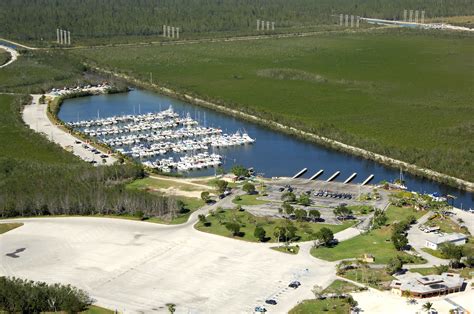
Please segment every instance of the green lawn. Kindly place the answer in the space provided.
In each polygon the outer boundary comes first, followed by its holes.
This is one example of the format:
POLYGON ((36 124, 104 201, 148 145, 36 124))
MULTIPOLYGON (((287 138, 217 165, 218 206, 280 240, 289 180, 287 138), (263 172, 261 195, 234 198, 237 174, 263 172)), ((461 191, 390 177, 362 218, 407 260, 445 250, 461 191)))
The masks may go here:
MULTIPOLYGON (((239 211, 231 209, 226 209, 208 216, 207 221, 211 223, 211 226, 207 227, 200 222, 196 224, 195 228, 201 231, 228 237, 232 237, 232 233, 226 229, 224 223, 231 221, 234 221, 240 223, 243 236, 234 238, 253 242, 257 242, 258 240, 254 235, 255 226, 260 225, 265 229, 267 237, 270 237, 269 242, 277 242, 274 232, 276 227, 284 223, 286 219, 277 219, 266 217, 257 217, 245 211, 239 211)), ((298 228, 297 235, 299 237, 299 241, 304 241, 313 240, 315 237, 315 233, 323 227, 326 227, 330 229, 335 233, 343 230, 351 226, 354 222, 349 222, 339 225, 335 225, 316 223, 294 222, 294 225, 298 228)))
POLYGON ((245 195, 238 196, 234 198, 232 202, 235 204, 244 206, 245 205, 260 205, 268 203, 268 201, 260 200, 256 199, 259 197, 261 197, 262 196, 258 194, 250 195, 245 194, 245 195), (240 200, 237 200, 237 198, 240 198, 240 200))
POLYGON ((295 255, 299 253, 299 246, 279 246, 275 247, 271 247, 271 249, 284 253, 291 254, 295 255))
MULTIPOLYGON (((474 268, 473 268, 465 267, 467 268, 457 269, 449 269, 449 272, 459 273, 461 276, 467 279, 471 279, 473 277, 474 273, 474 268)), ((426 275, 437 274, 437 270, 433 267, 428 267, 430 268, 414 268, 410 269, 410 272, 416 272, 422 275, 426 275)))
POLYGON ((376 269, 366 268, 362 269, 358 268, 360 269, 355 269, 349 270, 342 274, 341 276, 351 280, 365 284, 367 284, 372 287, 378 289, 382 289, 387 286, 385 285, 395 279, 394 277, 390 275, 383 269, 376 269))
POLYGON ((409 216, 413 216, 417 219, 421 217, 428 212, 424 211, 417 211, 410 207, 398 207, 391 205, 390 205, 386 211, 387 220, 387 224, 390 224, 396 222, 400 222, 406 220, 409 216))
POLYGON ((442 253, 440 250, 435 250, 427 248, 421 248, 421 250, 431 255, 439 258, 444 259, 446 258, 442 253))
MULTIPOLYGON (((391 227, 389 226, 377 229, 342 242, 331 248, 323 247, 317 248, 312 248, 311 253, 314 256, 326 260, 333 261, 356 257, 360 257, 365 253, 369 253, 375 256, 375 263, 379 263, 383 264, 387 263, 390 258, 400 254, 408 257, 407 253, 398 252, 394 247, 390 239, 391 237, 391 227)), ((389 224, 395 221, 400 221, 411 215, 415 215, 415 217, 420 217, 424 212, 417 212, 412 209, 406 208, 401 208, 390 206, 386 212, 389 224)))
POLYGON ((324 289, 323 293, 338 293, 336 294, 345 293, 349 293, 360 290, 359 289, 359 287, 349 282, 344 280, 336 279, 325 289, 324 289))
POLYGON ((474 77, 469 69, 474 65, 474 34, 444 34, 426 31, 393 29, 359 33, 339 33, 323 34, 311 37, 213 43, 173 46, 111 47, 73 51, 103 66, 122 71, 148 82, 151 72, 155 81, 161 84, 252 113, 271 120, 288 124, 412 163, 471 180, 474 172, 474 152, 470 149, 472 142, 472 119, 474 108, 472 102, 474 77))
POLYGON ((309 314, 322 313, 341 314, 345 314, 349 313, 350 309, 350 305, 343 299, 336 299, 318 300, 305 300, 289 311, 289 314, 309 314))
POLYGON ((23 225, 23 223, 0 223, 0 234, 2 234, 19 227, 23 225))
POLYGON ((116 313, 112 310, 111 310, 101 307, 93 305, 92 305, 85 311, 84 311, 80 313, 87 314, 111 314, 116 313))

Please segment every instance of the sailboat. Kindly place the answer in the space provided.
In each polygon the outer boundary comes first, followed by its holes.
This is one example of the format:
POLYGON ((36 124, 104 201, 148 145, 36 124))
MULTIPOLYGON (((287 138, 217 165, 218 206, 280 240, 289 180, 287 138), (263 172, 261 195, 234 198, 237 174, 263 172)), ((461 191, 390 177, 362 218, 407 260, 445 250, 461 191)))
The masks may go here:
POLYGON ((407 190, 407 187, 404 185, 405 181, 403 175, 402 169, 400 167, 400 175, 399 179, 396 179, 393 184, 394 187, 399 189, 406 190, 407 190))

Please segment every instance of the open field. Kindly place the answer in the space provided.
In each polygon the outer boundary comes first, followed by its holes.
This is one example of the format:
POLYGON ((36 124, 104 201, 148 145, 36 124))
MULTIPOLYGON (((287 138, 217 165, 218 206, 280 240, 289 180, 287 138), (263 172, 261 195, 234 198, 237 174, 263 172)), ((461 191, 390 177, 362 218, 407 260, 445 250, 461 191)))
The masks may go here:
MULTIPOLYGON (((392 231, 391 226, 386 226, 379 229, 373 230, 365 234, 360 235, 348 240, 342 242, 332 248, 322 247, 315 249, 314 247, 311 251, 311 254, 316 257, 326 260, 334 261, 348 258, 361 257, 363 254, 368 253, 374 255, 375 259, 375 263, 382 264, 387 263, 390 258, 399 255, 408 256, 408 254, 397 251, 390 240, 392 231)), ((396 221, 400 221, 411 215, 413 215, 418 218, 424 213, 422 212, 417 212, 411 209, 403 208, 399 208, 392 206, 386 211, 388 220, 387 223, 390 224, 396 221)))
POLYGON ((99 305, 122 313, 159 311, 166 312, 166 303, 177 304, 177 313, 213 313, 225 308, 228 313, 250 313, 256 305, 261 305, 267 297, 277 295, 278 305, 271 308, 277 313, 284 313, 291 309, 297 302, 312 297, 311 289, 316 283, 324 287, 334 280, 334 264, 311 259, 307 254, 290 255, 271 250, 265 245, 234 240, 196 231, 192 228, 192 224, 169 226, 117 219, 76 217, 72 218, 41 218, 20 220, 25 225, 0 236, 0 275, 13 276, 52 283, 69 283, 90 293, 99 305), (288 282, 298 279, 303 285, 297 289, 287 289, 288 282), (18 258, 11 258, 4 255, 24 247, 18 258))
POLYGON ((17 61, 0 70, 0 92, 33 93, 40 93, 53 87, 75 86, 84 80, 83 75, 84 68, 76 58, 71 58, 71 56, 62 51, 21 51, 17 61))
POLYGON ((0 66, 4 64, 10 60, 11 56, 9 52, 5 51, 5 50, 0 48, 0 66))
MULTIPOLYGON (((219 210, 207 217, 207 221, 212 224, 209 226, 205 226, 201 221, 196 225, 196 229, 205 232, 238 239, 254 242, 258 242, 258 239, 254 235, 255 226, 262 226, 266 232, 267 242, 277 242, 276 236, 274 234, 277 227, 285 224, 286 219, 276 219, 265 217, 257 217, 245 211, 239 211, 231 209, 226 209, 224 210, 219 210), (234 221, 239 223, 241 225, 240 232, 240 236, 233 237, 232 232, 227 229, 225 225, 226 222, 234 222, 234 221)), ((296 236, 298 237, 297 241, 309 241, 315 239, 315 233, 324 227, 331 229, 334 234, 349 227, 355 222, 350 221, 339 225, 335 225, 319 223, 299 222, 292 222, 297 229, 296 236)))
MULTIPOLYGON (((62 149, 61 147, 50 142, 43 136, 34 132, 26 127, 21 118, 20 110, 23 103, 28 100, 23 96, 0 95, 0 144, 1 148, 0 157, 22 159, 33 161, 42 161, 50 163, 78 163, 79 159, 76 158, 71 154, 62 149)), ((0 71, 0 76, 2 76, 3 71, 7 71, 7 68, 0 71)), ((10 66, 14 67, 15 63, 10 66)))
POLYGON ((300 314, 323 313, 342 314, 346 314, 350 312, 350 307, 348 303, 343 299, 329 299, 325 300, 306 300, 302 302, 297 306, 290 311, 289 314, 300 314))
POLYGON ((259 197, 261 197, 261 195, 257 194, 249 195, 245 194, 234 198, 232 202, 235 204, 244 206, 247 205, 251 205, 249 206, 256 205, 260 205, 268 203, 268 201, 256 199, 259 197))
POLYGON ((448 23, 454 25, 472 28, 474 27, 474 15, 465 15, 461 16, 455 16, 441 17, 428 19, 430 23, 448 23))
POLYGON ((191 45, 106 48, 78 50, 73 52, 97 62, 99 66, 121 71, 148 82, 151 72, 154 82, 263 117, 392 157, 472 181, 474 172, 473 153, 469 148, 472 136, 472 122, 469 118, 474 112, 471 100, 474 78, 469 70, 473 66, 474 36, 462 34, 438 34, 427 32, 392 29, 365 33, 320 35, 306 38, 274 39, 251 42, 208 43, 191 45))

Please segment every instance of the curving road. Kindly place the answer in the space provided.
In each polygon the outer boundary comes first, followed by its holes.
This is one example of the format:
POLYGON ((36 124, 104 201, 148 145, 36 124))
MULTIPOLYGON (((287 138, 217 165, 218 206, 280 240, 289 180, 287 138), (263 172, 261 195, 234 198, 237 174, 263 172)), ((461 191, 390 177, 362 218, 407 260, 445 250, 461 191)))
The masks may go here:
POLYGON ((14 62, 18 59, 19 54, 17 51, 10 47, 3 45, 0 44, 0 49, 1 49, 5 50, 11 54, 11 58, 9 61, 2 65, 0 65, 0 68, 3 68, 9 65, 14 62))

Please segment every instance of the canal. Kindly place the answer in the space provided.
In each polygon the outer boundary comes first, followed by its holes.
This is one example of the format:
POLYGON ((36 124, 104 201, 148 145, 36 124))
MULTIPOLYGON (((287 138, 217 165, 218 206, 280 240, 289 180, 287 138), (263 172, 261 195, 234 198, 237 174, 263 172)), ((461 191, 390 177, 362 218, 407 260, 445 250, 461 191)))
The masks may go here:
MULTIPOLYGON (((152 92, 137 90, 127 93, 76 98, 65 100, 59 112, 58 117, 66 122, 94 119, 98 116, 102 118, 116 115, 155 112, 167 109, 171 104, 177 113, 184 116, 188 113, 202 125, 210 127, 219 127, 226 133, 234 133, 239 130, 247 132, 251 137, 256 139, 255 144, 227 148, 215 149, 214 152, 224 156, 223 167, 228 170, 235 164, 239 164, 249 167, 254 167, 256 172, 267 177, 291 176, 304 168, 308 168, 308 172, 303 176, 308 178, 321 169, 325 170, 318 179, 325 180, 337 171, 341 173, 334 181, 345 181, 353 172, 358 173, 351 183, 362 183, 369 175, 374 174, 374 178, 370 183, 377 183, 384 180, 389 181, 399 178, 399 170, 390 168, 372 161, 329 149, 313 143, 303 140, 245 121, 220 113, 152 92)), ((426 193, 438 192, 444 195, 448 194, 458 197, 453 201, 457 207, 468 208, 474 208, 474 193, 470 193, 405 173, 404 175, 405 183, 409 190, 426 193)), ((187 176, 200 176, 214 174, 215 169, 211 168, 203 170, 189 172, 187 176)))

